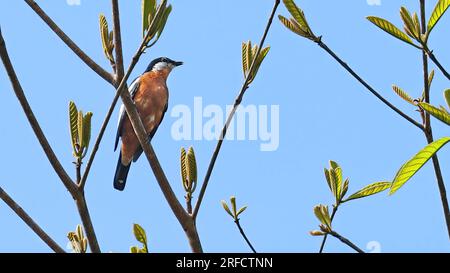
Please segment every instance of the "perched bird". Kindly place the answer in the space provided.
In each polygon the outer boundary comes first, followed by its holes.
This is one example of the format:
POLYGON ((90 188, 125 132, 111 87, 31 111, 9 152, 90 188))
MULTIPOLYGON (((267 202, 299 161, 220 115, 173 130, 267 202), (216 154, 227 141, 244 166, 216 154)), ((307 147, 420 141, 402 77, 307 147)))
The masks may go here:
MULTIPOLYGON (((129 88, 130 94, 136 106, 147 133, 150 142, 163 118, 168 106, 168 100, 169 94, 166 81, 172 69, 183 64, 182 62, 177 62, 165 57, 160 57, 151 62, 143 74, 133 81, 129 88)), ((125 186, 127 177, 132 161, 135 162, 140 156, 143 150, 134 131, 131 123, 123 105, 122 104, 119 114, 119 118, 114 150, 117 149, 119 138, 121 138, 122 143, 113 183, 115 189, 122 191, 125 186)))

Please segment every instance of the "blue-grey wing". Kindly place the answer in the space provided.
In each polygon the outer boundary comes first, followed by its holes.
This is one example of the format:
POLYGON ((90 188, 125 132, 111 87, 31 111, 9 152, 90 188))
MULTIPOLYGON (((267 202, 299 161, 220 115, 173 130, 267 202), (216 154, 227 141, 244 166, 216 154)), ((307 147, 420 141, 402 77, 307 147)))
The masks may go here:
MULTIPOLYGON (((122 128, 126 113, 124 105, 122 104, 119 111, 119 117, 118 121, 116 137, 115 141, 114 152, 117 148, 119 140, 122 135, 122 128)), ((139 83, 140 77, 138 77, 132 82, 129 88, 129 92, 132 99, 134 99, 135 94, 136 94, 139 87, 139 83)))

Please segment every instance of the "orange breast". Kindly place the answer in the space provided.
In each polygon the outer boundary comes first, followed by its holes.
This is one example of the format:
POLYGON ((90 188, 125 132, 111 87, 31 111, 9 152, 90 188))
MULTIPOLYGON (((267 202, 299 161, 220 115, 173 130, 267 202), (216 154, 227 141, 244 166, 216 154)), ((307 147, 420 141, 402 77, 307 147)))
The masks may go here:
MULTIPOLYGON (((148 135, 160 124, 166 106, 168 102, 168 90, 166 84, 166 82, 168 71, 152 71, 141 75, 139 88, 134 97, 135 104, 148 135)), ((128 116, 126 116, 122 128, 122 145, 121 149, 122 153, 122 164, 127 165, 131 162, 136 151, 140 145, 138 140, 135 134, 128 116)))

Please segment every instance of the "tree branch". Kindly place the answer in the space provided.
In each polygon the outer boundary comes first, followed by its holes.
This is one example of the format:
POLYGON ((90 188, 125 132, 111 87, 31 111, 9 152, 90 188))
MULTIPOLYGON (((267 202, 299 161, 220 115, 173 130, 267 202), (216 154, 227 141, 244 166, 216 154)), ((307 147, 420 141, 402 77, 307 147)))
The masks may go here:
POLYGON ((423 131, 424 127, 419 123, 392 104, 386 99, 364 80, 346 63, 337 55, 322 41, 321 36, 316 43, 323 49, 331 56, 348 72, 358 81, 371 93, 375 96, 386 105, 397 113, 405 119, 423 131))
POLYGON ((343 243, 345 244, 359 253, 366 253, 358 247, 349 240, 346 238, 342 236, 336 232, 334 231, 330 231, 329 234, 338 239, 343 243))
POLYGON ((253 252, 253 253, 257 253, 255 249, 248 238, 247 237, 243 229, 240 224, 239 219, 238 219, 234 221, 240 232, 242 236, 245 240, 246 242, 253 252))
POLYGON ((35 233, 43 241, 56 253, 66 253, 47 233, 28 215, 10 196, 0 187, 0 198, 19 216, 35 233))
POLYGON ((62 166, 55 154, 43 132, 27 100, 23 90, 15 72, 14 68, 9 57, 5 43, 0 28, 0 55, 16 96, 19 101, 28 120, 37 138, 47 157, 53 168, 61 180, 64 185, 71 194, 73 198, 75 198, 76 186, 62 166))
MULTIPOLYGON (((449 238, 450 238, 450 210, 448 201, 446 193, 446 189, 442 174, 438 157, 435 154, 432 159, 436 177, 441 199, 443 209, 449 238)), ((426 45, 422 51, 423 72, 425 96, 424 97, 426 103, 430 103, 430 84, 428 81, 429 74, 428 63, 428 59, 427 54, 432 59, 430 54, 427 51, 427 47, 426 45)), ((427 111, 424 116, 425 120, 424 119, 425 128, 424 132, 428 145, 434 141, 432 129, 431 124, 430 115, 427 111)), ((422 30, 422 34, 426 33, 427 29, 426 21, 425 6, 425 0, 420 0, 420 13, 422 30)), ((446 73, 445 69, 441 69, 445 75, 446 73)))
MULTIPOLYGON (((233 118, 236 111, 242 100, 246 90, 248 89, 248 83, 255 65, 257 57, 256 59, 255 57, 250 67, 249 72, 244 82, 238 95, 235 100, 234 105, 231 111, 228 116, 227 120, 222 130, 220 137, 218 141, 211 159, 200 191, 199 196, 194 209, 192 216, 194 220, 196 219, 209 181, 224 139, 226 135, 229 126, 233 118)), ((277 9, 280 3, 280 0, 275 0, 274 5, 266 26, 257 51, 254 56, 259 56, 269 31, 274 17, 277 9)))
POLYGON ((427 48, 424 48, 425 51, 428 56, 439 69, 442 72, 446 78, 450 80, 450 74, 443 66, 438 60, 435 56, 433 52, 426 47, 427 48))
POLYGON ((79 58, 95 72, 101 77, 110 83, 114 85, 114 79, 113 75, 109 73, 94 61, 82 50, 61 30, 58 26, 40 7, 35 1, 31 0, 24 0, 35 12, 53 31, 79 58))
POLYGON ((114 48, 116 56, 116 74, 115 76, 117 84, 121 81, 124 75, 124 74, 123 52, 122 47, 121 30, 120 25, 120 17, 118 0, 112 0, 112 12, 113 22, 114 44, 114 48))

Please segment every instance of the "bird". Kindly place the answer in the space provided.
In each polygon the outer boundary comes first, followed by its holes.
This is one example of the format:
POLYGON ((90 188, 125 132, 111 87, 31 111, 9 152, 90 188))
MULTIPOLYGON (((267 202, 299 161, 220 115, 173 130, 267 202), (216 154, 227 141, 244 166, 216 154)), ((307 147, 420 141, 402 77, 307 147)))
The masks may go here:
MULTIPOLYGON (((164 117, 165 112, 167 111, 168 105, 169 91, 167 85, 167 79, 172 69, 184 63, 179 61, 174 61, 166 57, 159 57, 150 62, 143 74, 136 78, 129 87, 129 93, 135 104, 148 136, 148 141, 151 141, 164 117)), ((142 149, 125 109, 123 103, 120 108, 114 151, 116 151, 119 143, 119 139, 121 139, 121 146, 118 160, 113 182, 113 185, 116 190, 123 191, 125 187, 129 170, 132 162, 136 162, 142 153, 142 149)))

